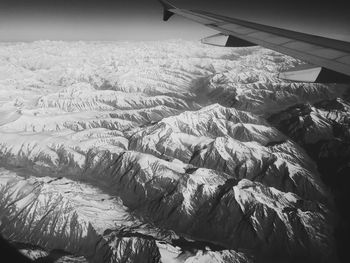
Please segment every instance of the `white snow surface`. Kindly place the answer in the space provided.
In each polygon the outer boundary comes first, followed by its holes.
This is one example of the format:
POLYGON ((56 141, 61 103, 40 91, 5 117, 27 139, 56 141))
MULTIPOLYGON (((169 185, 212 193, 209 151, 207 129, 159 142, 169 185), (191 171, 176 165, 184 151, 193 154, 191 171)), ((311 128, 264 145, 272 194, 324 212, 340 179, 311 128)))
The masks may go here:
MULTIPOLYGON (((257 251, 266 257, 277 248, 287 255, 296 254, 329 263, 334 257, 333 228, 330 196, 320 179, 314 163, 302 149, 266 121, 265 117, 300 102, 314 102, 339 96, 345 92, 345 86, 287 82, 277 78, 278 71, 302 63, 292 58, 261 48, 223 48, 206 46, 196 42, 174 41, 134 43, 120 42, 61 42, 41 41, 30 43, 0 44, 0 231, 8 240, 25 242, 39 246, 44 250, 59 248, 93 262, 118 262, 126 256, 129 262, 141 262, 146 257, 165 262, 255 262, 251 256, 257 251), (179 236, 223 246, 221 251, 198 249, 190 252, 171 246, 171 239, 179 236)), ((314 121, 327 128, 327 123, 315 115, 314 121)), ((32 255, 46 255, 45 252, 26 252, 32 255)))

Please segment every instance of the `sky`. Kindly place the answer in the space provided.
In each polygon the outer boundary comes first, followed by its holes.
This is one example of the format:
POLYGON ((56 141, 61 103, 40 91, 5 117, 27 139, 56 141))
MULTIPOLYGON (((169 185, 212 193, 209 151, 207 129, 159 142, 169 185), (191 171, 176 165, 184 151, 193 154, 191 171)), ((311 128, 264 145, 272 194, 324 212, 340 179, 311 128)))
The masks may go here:
MULTIPOLYGON (((93 41, 145 41, 173 39, 197 40, 217 32, 180 17, 175 16, 167 23, 162 21, 162 12, 161 7, 157 0, 44 0, 0 0, 0 41, 12 42, 19 41, 54 40, 74 41, 78 40, 93 41)), ((332 0, 332 1, 296 0, 285 1, 269 0, 171 0, 173 4, 181 8, 202 10, 265 24, 338 39, 350 41, 350 13, 346 7, 345 1, 332 0)))

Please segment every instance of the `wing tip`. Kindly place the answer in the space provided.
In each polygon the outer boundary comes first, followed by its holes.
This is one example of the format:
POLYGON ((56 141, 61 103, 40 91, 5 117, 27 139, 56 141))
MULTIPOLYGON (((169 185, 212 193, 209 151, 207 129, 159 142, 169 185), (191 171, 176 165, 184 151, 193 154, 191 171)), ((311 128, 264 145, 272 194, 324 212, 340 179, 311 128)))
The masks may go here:
POLYGON ((176 7, 172 5, 172 4, 165 0, 158 0, 163 7, 163 21, 167 21, 175 14, 172 12, 168 10, 172 9, 175 9, 176 7))

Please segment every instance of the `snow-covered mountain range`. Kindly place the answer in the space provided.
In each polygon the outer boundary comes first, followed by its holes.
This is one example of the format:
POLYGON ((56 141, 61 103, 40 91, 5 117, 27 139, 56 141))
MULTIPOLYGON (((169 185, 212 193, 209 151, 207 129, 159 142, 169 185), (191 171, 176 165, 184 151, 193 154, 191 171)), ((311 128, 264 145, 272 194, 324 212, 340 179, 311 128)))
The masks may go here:
POLYGON ((40 42, 0 44, 0 234, 36 262, 147 262, 336 262, 342 253, 336 233, 340 233, 339 220, 345 220, 341 207, 344 191, 336 182, 349 171, 350 125, 349 86, 286 82, 277 78, 279 71, 301 63, 294 59, 259 47, 245 48, 223 48, 206 46, 199 43, 175 40, 162 42, 127 43, 91 42, 40 42), (331 174, 335 167, 339 168, 335 175, 331 174))

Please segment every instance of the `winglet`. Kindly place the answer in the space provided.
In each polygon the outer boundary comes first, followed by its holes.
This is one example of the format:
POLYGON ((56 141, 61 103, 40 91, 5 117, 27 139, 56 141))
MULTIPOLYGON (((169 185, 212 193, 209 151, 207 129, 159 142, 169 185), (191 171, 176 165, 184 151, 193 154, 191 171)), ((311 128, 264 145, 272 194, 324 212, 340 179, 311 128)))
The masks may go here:
POLYGON ((175 14, 174 13, 168 10, 175 9, 177 8, 165 0, 159 0, 159 1, 163 7, 163 19, 164 21, 168 21, 170 17, 171 17, 175 14))

